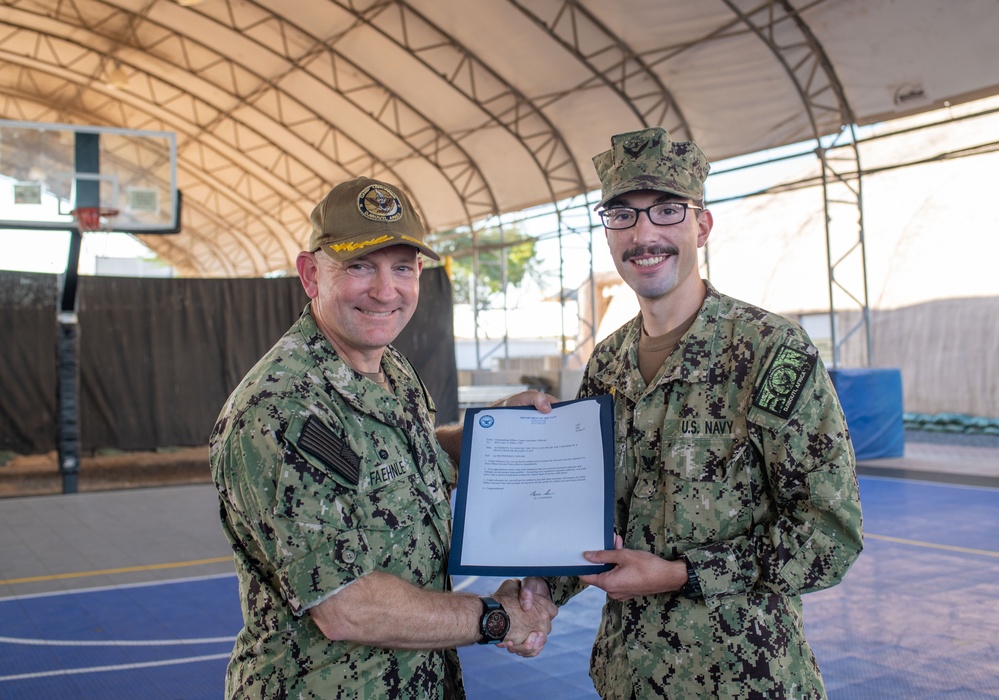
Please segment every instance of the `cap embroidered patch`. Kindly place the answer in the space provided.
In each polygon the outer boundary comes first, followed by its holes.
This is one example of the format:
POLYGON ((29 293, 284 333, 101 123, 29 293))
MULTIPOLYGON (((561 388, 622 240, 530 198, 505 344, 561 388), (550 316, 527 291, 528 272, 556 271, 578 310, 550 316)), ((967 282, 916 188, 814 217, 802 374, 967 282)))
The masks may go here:
POLYGON ((623 145, 624 151, 633 158, 639 156, 650 144, 650 139, 645 132, 638 132, 627 139, 623 145))
POLYGON ((366 218, 373 221, 386 222, 398 221, 403 215, 403 208, 399 196, 387 187, 379 184, 373 184, 364 188, 358 196, 357 203, 359 212, 366 218))
POLYGON ((766 373, 762 383, 754 395, 753 404, 758 407, 782 418, 788 418, 803 389, 805 383, 817 363, 817 355, 811 355, 784 344, 779 348, 766 373))

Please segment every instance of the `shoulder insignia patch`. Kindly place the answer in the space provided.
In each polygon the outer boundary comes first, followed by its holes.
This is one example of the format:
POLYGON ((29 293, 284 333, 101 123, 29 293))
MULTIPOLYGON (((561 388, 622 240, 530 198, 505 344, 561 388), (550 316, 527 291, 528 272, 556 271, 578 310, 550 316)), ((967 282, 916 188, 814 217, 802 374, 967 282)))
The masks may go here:
POLYGON ((309 416, 307 420, 297 443, 299 447, 321 460, 350 483, 355 485, 359 484, 360 470, 360 458, 339 438, 328 427, 324 425, 314 416, 309 416))
POLYGON ((767 370, 763 380, 753 397, 753 404, 758 407, 782 418, 788 418, 803 389, 805 383, 817 363, 817 355, 811 355, 784 344, 777 351, 767 370))

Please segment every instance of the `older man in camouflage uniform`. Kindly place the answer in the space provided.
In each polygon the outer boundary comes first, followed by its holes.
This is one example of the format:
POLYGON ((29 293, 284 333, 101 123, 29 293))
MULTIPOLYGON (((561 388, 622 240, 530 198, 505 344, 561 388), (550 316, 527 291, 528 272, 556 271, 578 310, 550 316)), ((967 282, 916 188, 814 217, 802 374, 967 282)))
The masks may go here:
MULTIPOLYGON (((439 259, 424 243, 424 228, 405 193, 385 183, 361 178, 334 187, 312 213, 313 232, 308 250, 297 257, 298 273, 311 301, 299 319, 247 375, 225 405, 211 437, 210 454, 213 477, 218 488, 224 532, 234 548, 245 625, 236 640, 227 675, 228 698, 460 698, 464 695, 455 646, 492 641, 526 657, 539 653, 557 610, 549 601, 522 612, 515 582, 507 582, 490 598, 449 592, 450 488, 457 478, 454 464, 434 435, 433 402, 409 361, 389 345, 412 317, 418 297, 422 254, 439 259)), ((509 401, 550 410, 550 398, 533 392, 509 401)), ((453 449, 460 445, 460 428, 444 435, 453 449)))
MULTIPOLYGON (((804 637, 800 594, 838 584, 862 548, 862 523, 853 451, 843 413, 817 350, 798 324, 719 293, 698 275, 697 250, 706 242, 714 221, 703 205, 703 186, 710 164, 693 142, 674 142, 661 127, 613 136, 611 149, 593 158, 602 184, 601 214, 616 267, 638 296, 641 313, 597 346, 586 367, 579 396, 612 394, 615 403, 616 527, 618 549, 585 554, 590 561, 617 565, 606 573, 581 578, 609 594, 592 654, 591 677, 604 698, 824 698, 820 670, 804 637)), ((560 606, 582 587, 578 579, 549 579, 553 599, 560 606)))

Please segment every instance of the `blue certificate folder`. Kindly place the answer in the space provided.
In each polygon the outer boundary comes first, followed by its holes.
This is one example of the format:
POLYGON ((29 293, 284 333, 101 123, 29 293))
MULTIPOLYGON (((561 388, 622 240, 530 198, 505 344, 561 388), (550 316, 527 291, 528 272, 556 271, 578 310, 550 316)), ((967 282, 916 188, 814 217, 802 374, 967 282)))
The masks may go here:
POLYGON ((466 410, 448 572, 455 575, 508 576, 553 576, 594 574, 612 569, 612 565, 587 563, 581 552, 613 548, 614 455, 613 401, 609 394, 554 404, 551 414, 543 414, 532 407, 491 407, 466 410))

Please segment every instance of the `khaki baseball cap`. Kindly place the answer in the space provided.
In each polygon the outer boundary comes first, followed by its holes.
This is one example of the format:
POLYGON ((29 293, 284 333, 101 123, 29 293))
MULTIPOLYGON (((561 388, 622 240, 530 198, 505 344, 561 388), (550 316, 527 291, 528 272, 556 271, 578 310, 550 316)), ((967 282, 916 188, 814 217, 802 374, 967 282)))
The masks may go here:
POLYGON ((603 206, 613 198, 631 191, 642 190, 660 191, 699 201, 704 199, 704 182, 710 169, 710 164, 701 149, 692 141, 673 141, 665 129, 658 126, 641 130, 616 135, 611 138, 612 148, 599 154, 592 159, 601 183, 601 200, 598 208, 603 206))
POLYGON ((411 245, 433 260, 440 260, 440 256, 424 244, 426 231, 407 195, 398 187, 365 177, 361 177, 340 184, 333 188, 314 209, 311 214, 312 231, 309 243, 309 251, 314 252, 322 248, 337 261, 346 262, 380 249, 399 244, 411 245))

